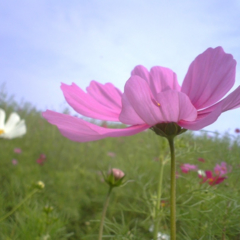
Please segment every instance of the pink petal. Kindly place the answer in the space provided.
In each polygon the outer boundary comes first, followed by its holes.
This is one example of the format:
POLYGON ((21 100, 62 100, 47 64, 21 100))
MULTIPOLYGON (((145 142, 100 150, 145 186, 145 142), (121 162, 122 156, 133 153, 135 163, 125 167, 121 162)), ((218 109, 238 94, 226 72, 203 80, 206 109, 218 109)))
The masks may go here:
MULTIPOLYGON (((121 110, 121 107, 113 106, 111 107, 104 105, 100 102, 96 100, 97 97, 93 98, 90 94, 86 93, 80 88, 75 84, 70 85, 62 84, 61 87, 62 90, 66 100, 71 107, 76 111, 82 115, 88 117, 97 119, 101 120, 112 121, 118 121, 118 117, 121 110)), ((101 93, 99 97, 103 101, 107 102, 107 100, 103 98, 102 93, 101 93)), ((95 91, 96 90, 91 90, 90 89, 91 93, 95 91)), ((110 91, 108 89, 105 93, 110 91)), ((104 86, 102 86, 102 89, 104 89, 104 86)), ((114 95, 116 95, 115 92, 114 95)))
POLYGON ((166 90, 175 90, 180 91, 181 89, 180 85, 178 83, 176 74, 171 70, 167 68, 163 67, 155 66, 156 67, 152 67, 150 71, 150 88, 154 96, 155 96, 159 93, 166 90))
POLYGON ((240 86, 236 89, 225 98, 216 104, 210 107, 203 110, 198 111, 198 116, 196 120, 192 122, 185 122, 183 121, 179 123, 179 125, 187 129, 194 130, 198 130, 203 128, 211 124, 216 121, 221 114, 223 112, 232 109, 240 107, 240 86))
POLYGON ((128 100, 128 99, 125 93, 123 93, 122 100, 122 110, 119 117, 119 120, 123 123, 131 125, 144 124, 146 123, 141 119, 132 106, 128 100))
POLYGON ((240 85, 239 87, 229 94, 229 95, 219 102, 210 107, 200 111, 202 115, 204 113, 209 113, 213 111, 220 105, 222 106, 222 112, 223 112, 240 107, 240 85))
POLYGON ((206 179, 207 177, 208 179, 213 177, 212 174, 212 172, 210 171, 205 171, 206 175, 206 179))
POLYGON ((227 178, 225 177, 217 177, 219 176, 215 177, 213 182, 208 184, 213 185, 219 184, 225 180, 227 178))
POLYGON ((73 141, 82 142, 93 141, 101 139, 107 137, 113 137, 128 136, 136 134, 143 131, 150 127, 145 124, 143 125, 132 126, 127 128, 117 129, 104 128, 85 121, 79 118, 47 110, 48 111, 42 112, 42 116, 50 123, 57 126, 62 135, 68 138, 73 141))
POLYGON ((197 113, 196 109, 192 105, 190 101, 186 95, 180 92, 172 90, 165 91, 158 94, 156 99, 154 98, 150 89, 146 81, 141 78, 137 76, 132 76, 127 82, 124 90, 124 94, 127 100, 122 101, 122 111, 120 114, 119 120, 124 123, 133 125, 142 123, 142 120, 150 126, 163 122, 177 122, 182 119, 189 120, 187 121, 195 120, 197 113), (134 110, 136 113, 135 115, 134 110))
POLYGON ((204 113, 204 109, 203 111, 199 111, 198 114, 197 119, 194 121, 180 121, 178 124, 182 127, 191 130, 199 130, 211 124, 216 121, 222 112, 222 108, 220 104, 215 110, 209 113, 204 113))
POLYGON ((132 76, 136 75, 147 81, 149 84, 149 77, 150 79, 149 74, 149 73, 147 69, 143 66, 141 65, 136 66, 133 70, 132 69, 131 76, 132 76))
POLYGON ((221 99, 231 88, 234 84, 235 80, 235 76, 236 62, 233 58, 231 54, 226 54, 221 47, 214 48, 216 49, 209 48, 204 52, 198 56, 191 64, 184 80, 182 87, 182 92, 186 93, 189 97, 193 104, 197 109, 201 109, 212 105, 221 99))
POLYGON ((117 109, 117 110, 121 109, 122 103, 121 105, 121 100, 122 94, 120 90, 116 88, 113 84, 109 83, 107 83, 103 85, 95 81, 91 81, 90 85, 91 86, 87 87, 87 91, 89 94, 91 96, 97 100, 98 102, 107 107, 114 110, 117 109))

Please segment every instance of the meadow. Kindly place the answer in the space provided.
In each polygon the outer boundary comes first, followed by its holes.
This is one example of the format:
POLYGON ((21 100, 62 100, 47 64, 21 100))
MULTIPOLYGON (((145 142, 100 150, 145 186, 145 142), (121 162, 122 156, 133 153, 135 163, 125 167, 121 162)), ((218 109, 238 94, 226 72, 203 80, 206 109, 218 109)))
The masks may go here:
MULTIPOLYGON (((8 115, 15 110, 26 122, 27 128, 27 134, 22 137, 9 140, 0 138, 0 219, 25 199, 35 189, 37 181, 42 181, 45 185, 44 189, 34 194, 20 207, 11 215, 0 222, 0 240, 66 240, 93 240, 97 239, 101 215, 108 188, 100 172, 108 172, 109 168, 119 168, 126 174, 125 178, 128 182, 125 186, 113 189, 105 221, 103 239, 116 239, 143 240, 152 239, 151 227, 153 223, 152 219, 156 204, 161 204, 161 210, 159 232, 169 235, 169 202, 170 174, 169 151, 167 141, 149 130, 130 137, 108 138, 99 141, 83 143, 72 142, 61 135, 56 127, 51 125, 41 117, 41 112, 37 110, 30 103, 18 103, 2 91, 0 98, 0 107, 6 111, 8 115), (160 203, 156 203, 156 193, 161 160, 165 162, 163 181, 162 199, 160 203)), ((240 240, 240 187, 239 183, 240 171, 240 136, 236 135, 201 132, 195 133, 188 131, 176 138, 177 182, 177 240, 240 240), (211 186, 207 180, 204 184, 196 171, 183 172, 181 166, 186 163, 196 165, 201 171, 209 170, 214 172, 214 166, 226 161, 228 170, 223 182, 211 186)), ((109 122, 106 127, 114 127, 109 122)))

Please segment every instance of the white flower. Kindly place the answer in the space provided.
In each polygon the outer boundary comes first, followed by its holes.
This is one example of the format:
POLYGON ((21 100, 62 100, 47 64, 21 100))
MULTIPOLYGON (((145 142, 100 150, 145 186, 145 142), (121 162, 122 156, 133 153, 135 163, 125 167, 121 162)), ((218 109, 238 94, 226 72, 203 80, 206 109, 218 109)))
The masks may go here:
MULTIPOLYGON (((158 231, 157 240, 170 240, 170 236, 166 234, 159 232, 158 231)), ((152 224, 149 229, 150 232, 153 232, 154 228, 154 227, 152 224)))
POLYGON ((206 177, 206 175, 205 171, 202 170, 198 170, 198 175, 202 177, 206 177))
POLYGON ((2 109, 0 109, 0 138, 12 139, 13 138, 19 137, 25 134, 26 132, 26 128, 25 121, 20 119, 19 115, 16 113, 15 112, 11 113, 8 119, 5 124, 6 112, 2 109))

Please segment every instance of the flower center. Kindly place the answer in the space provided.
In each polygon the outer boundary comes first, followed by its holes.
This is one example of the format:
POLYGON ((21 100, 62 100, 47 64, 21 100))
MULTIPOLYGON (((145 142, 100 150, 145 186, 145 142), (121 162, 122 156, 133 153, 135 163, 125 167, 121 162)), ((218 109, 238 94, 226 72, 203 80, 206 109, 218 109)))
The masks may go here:
POLYGON ((209 178, 209 182, 210 184, 214 182, 216 180, 213 178, 209 178))
POLYGON ((4 130, 0 129, 0 135, 4 134, 4 130))

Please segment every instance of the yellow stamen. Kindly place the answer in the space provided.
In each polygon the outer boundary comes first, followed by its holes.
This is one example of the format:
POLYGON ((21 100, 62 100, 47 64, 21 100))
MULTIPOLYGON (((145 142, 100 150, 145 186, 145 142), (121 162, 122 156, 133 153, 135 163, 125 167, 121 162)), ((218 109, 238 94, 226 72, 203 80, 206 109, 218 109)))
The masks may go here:
POLYGON ((0 129, 0 135, 3 134, 4 134, 4 130, 0 129))
POLYGON ((214 181, 213 177, 212 179, 211 177, 209 180, 209 183, 213 183, 214 181))
POLYGON ((161 104, 157 102, 157 105, 160 106, 161 106, 161 104))

